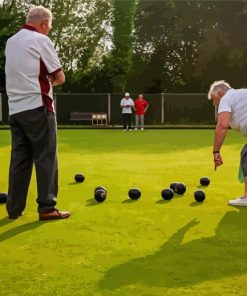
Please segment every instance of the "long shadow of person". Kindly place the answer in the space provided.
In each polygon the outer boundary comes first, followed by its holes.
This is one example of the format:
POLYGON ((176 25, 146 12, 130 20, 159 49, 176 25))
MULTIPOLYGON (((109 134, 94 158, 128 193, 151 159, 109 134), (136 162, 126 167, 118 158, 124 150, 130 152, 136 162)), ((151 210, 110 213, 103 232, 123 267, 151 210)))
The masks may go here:
POLYGON ((2 227, 15 221, 15 220, 7 218, 9 217, 7 216, 3 218, 0 220, 0 227, 2 227))
POLYGON ((47 222, 43 221, 45 222, 39 221, 33 221, 35 222, 28 223, 21 225, 18 226, 14 228, 12 228, 0 234, 0 243, 15 236, 25 232, 30 231, 40 226, 45 223, 47 222))
POLYGON ((115 266, 108 270, 99 283, 99 288, 104 289, 113 290, 121 287, 125 285, 139 284, 141 283, 146 285, 173 288, 196 284, 205 281, 218 279, 230 276, 240 275, 247 272, 247 237, 246 233, 247 217, 247 209, 240 208, 239 211, 228 211, 218 224, 214 237, 198 239, 182 244, 184 236, 191 228, 200 222, 193 220, 179 230, 169 239, 160 248, 156 253, 140 258, 134 259, 128 262, 115 266))

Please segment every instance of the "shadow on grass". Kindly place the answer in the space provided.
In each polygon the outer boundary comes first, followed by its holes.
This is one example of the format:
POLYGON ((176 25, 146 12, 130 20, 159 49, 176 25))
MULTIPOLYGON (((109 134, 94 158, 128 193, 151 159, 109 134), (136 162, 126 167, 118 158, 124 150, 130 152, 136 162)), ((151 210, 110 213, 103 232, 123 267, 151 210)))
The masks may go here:
POLYGON ((150 286, 155 286, 171 288, 175 288, 188 286, 211 280, 223 279, 227 277, 235 276, 247 273, 247 256, 246 252, 247 238, 246 232, 247 216, 247 209, 239 209, 239 211, 228 211, 217 226, 214 236, 207 238, 198 239, 183 243, 184 235, 193 227, 200 223, 194 219, 181 228, 166 241, 160 247, 158 251, 145 257, 136 258, 122 264, 113 267, 107 271, 99 283, 99 287, 102 289, 114 290, 126 285, 144 284, 150 286))
POLYGON ((199 202, 195 201, 189 204, 191 205, 189 206, 194 207, 199 206, 203 204, 203 202, 199 202))
MULTIPOLYGON (((16 227, 8 230, 0 234, 0 243, 4 241, 22 233, 30 231, 38 227, 39 227, 45 223, 47 223, 47 221, 36 221, 22 225, 16 227)), ((7 218, 2 219, 3 220, 7 218)), ((12 221, 11 219, 10 221, 12 221)), ((50 221, 49 222, 50 224, 50 221)))
POLYGON ((197 188, 200 189, 204 189, 208 188, 209 184, 208 186, 198 185, 197 188))
POLYGON ((90 207, 99 205, 103 203, 104 202, 98 202, 93 198, 91 198, 86 201, 87 202, 86 207, 90 207))
POLYGON ((0 227, 2 227, 6 225, 11 223, 12 222, 16 220, 10 219, 9 220, 8 216, 5 217, 0 220, 0 227))
POLYGON ((135 200, 129 198, 127 199, 122 201, 123 204, 127 204, 134 203, 138 201, 138 200, 139 199, 135 200))
POLYGON ((154 203, 159 204, 163 204, 170 203, 172 200, 173 199, 167 200, 162 199, 157 201, 154 203))
POLYGON ((185 194, 182 194, 174 193, 174 198, 181 198, 185 196, 185 194))

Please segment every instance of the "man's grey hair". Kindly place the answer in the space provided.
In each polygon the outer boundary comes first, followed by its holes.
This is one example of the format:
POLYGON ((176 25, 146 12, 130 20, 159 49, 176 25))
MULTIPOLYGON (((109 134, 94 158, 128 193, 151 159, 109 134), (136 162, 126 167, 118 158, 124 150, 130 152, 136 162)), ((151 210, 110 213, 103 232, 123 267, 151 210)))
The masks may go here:
POLYGON ((52 20, 52 14, 50 10, 42 6, 35 6, 31 8, 30 9, 27 15, 26 22, 27 23, 32 23, 39 24, 43 21, 48 19, 51 24, 52 20))
POLYGON ((218 92, 221 91, 221 92, 225 92, 231 88, 231 86, 226 81, 222 80, 218 81, 216 81, 211 84, 210 89, 208 93, 208 99, 210 100, 212 99, 212 95, 213 95, 218 92))

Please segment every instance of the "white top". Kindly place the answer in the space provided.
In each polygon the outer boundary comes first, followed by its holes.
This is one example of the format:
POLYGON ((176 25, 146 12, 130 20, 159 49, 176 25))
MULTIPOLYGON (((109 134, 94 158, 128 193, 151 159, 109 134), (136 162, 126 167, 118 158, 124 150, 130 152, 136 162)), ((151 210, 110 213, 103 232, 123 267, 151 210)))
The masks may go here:
POLYGON ((9 100, 9 113, 10 115, 24 111, 37 108, 43 105, 53 105, 52 92, 52 87, 47 78, 47 74, 53 74, 61 70, 61 65, 51 40, 47 36, 36 31, 36 29, 25 24, 22 29, 9 39, 8 39, 5 50, 6 62, 5 68, 6 76, 6 87, 9 100))
POLYGON ((123 98, 120 103, 120 106, 127 106, 123 108, 122 107, 122 111, 123 115, 125 113, 130 113, 131 115, 132 111, 132 108, 130 107, 134 107, 134 102, 130 97, 129 99, 123 98))
POLYGON ((221 98, 220 103, 218 109, 218 113, 225 112, 231 112, 231 114, 230 127, 235 130, 239 132, 245 136, 247 136, 247 89, 229 89, 223 97, 221 98))

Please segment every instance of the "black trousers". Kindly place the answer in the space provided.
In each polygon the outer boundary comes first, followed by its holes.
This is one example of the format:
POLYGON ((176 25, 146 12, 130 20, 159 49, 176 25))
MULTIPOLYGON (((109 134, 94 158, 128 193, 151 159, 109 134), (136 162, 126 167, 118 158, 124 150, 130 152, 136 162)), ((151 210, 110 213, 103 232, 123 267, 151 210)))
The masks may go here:
POLYGON ((37 194, 38 212, 41 213, 52 211, 55 207, 57 199, 58 187, 58 175, 57 152, 57 136, 56 119, 54 113, 48 113, 45 107, 39 107, 39 108, 18 113, 10 116, 10 123, 12 139, 12 143, 11 158, 9 172, 9 184, 7 206, 6 204, 8 215, 20 215, 25 208, 28 190, 32 172, 33 164, 35 164, 37 184, 37 194))
POLYGON ((130 113, 123 113, 123 128, 126 129, 131 129, 131 118, 132 114, 130 113))
POLYGON ((245 144, 241 152, 240 162, 242 169, 244 178, 245 177, 247 177, 247 144, 245 144))

